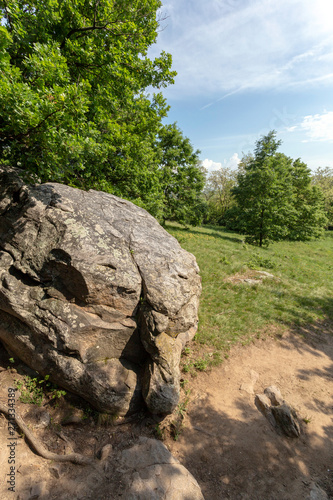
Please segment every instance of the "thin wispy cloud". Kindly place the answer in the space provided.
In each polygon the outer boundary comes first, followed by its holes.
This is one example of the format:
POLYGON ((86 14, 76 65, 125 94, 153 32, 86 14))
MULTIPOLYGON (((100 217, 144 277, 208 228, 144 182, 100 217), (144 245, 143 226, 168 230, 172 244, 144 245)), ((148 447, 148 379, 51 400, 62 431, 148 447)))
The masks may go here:
POLYGON ((333 111, 325 111, 322 113, 316 113, 318 114, 304 116, 298 124, 284 128, 287 133, 296 133, 300 136, 303 143, 316 142, 320 142, 333 143, 333 111))
POLYGON ((326 113, 305 116, 300 126, 300 128, 306 132, 307 138, 305 141, 321 141, 333 142, 333 112, 324 112, 326 113))
POLYGON ((178 73, 175 86, 167 91, 174 99, 194 95, 211 96, 211 101, 207 102, 207 107, 217 100, 227 98, 235 93, 249 89, 257 90, 288 87, 293 85, 308 84, 314 81, 328 84, 333 82, 332 66, 333 50, 333 17, 331 13, 331 3, 327 0, 282 0, 278 2, 271 0, 235 0, 202 2, 198 0, 183 2, 176 0, 165 0, 162 11, 170 16, 165 23, 167 27, 160 33, 158 43, 153 50, 156 54, 162 49, 172 53, 175 68, 178 73))
POLYGON ((231 96, 239 93, 250 87, 248 85, 244 85, 227 93, 221 97, 201 107, 200 110, 204 110, 221 101, 231 96))
POLYGON ((304 87, 319 83, 319 84, 323 82, 331 84, 333 81, 333 72, 317 77, 311 78, 306 78, 298 80, 289 83, 284 87, 289 88, 296 87, 301 88, 299 87, 304 87))

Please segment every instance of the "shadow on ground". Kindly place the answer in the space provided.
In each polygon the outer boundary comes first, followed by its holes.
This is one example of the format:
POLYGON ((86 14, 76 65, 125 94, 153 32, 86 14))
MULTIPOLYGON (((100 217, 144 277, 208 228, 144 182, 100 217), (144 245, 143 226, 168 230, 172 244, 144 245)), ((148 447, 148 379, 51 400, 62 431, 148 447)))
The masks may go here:
POLYGON ((188 234, 192 234, 196 236, 198 235, 202 237, 202 236, 206 236, 211 237, 217 239, 221 239, 238 243, 244 243, 244 237, 240 236, 235 238, 235 232, 226 230, 226 229, 221 227, 221 233, 216 226, 203 226, 199 228, 199 230, 194 227, 184 228, 186 227, 180 227, 170 226, 166 225, 165 228, 171 231, 176 230, 181 233, 185 236, 188 234), (210 229, 210 232, 206 234, 201 229, 210 229), (227 235, 230 234, 230 236, 227 235))
MULTIPOLYGON (((286 340, 276 341, 272 339, 269 349, 264 347, 262 356, 271 357, 277 344, 282 357, 285 349, 286 354, 280 369, 278 358, 270 373, 269 366, 265 374, 258 357, 258 365, 252 364, 252 368, 260 373, 259 385, 265 379, 265 387, 277 382, 286 401, 292 405, 296 401, 302 412, 299 416, 302 432, 300 438, 290 438, 278 435, 254 404, 255 394, 251 395, 240 391, 240 386, 235 387, 233 402, 226 395, 228 388, 224 384, 232 384, 232 364, 224 370, 220 367, 214 372, 202 376, 206 383, 194 382, 195 390, 199 392, 198 399, 190 405, 184 429, 177 443, 170 443, 173 452, 178 453, 181 461, 198 480, 206 500, 224 499, 271 500, 308 500, 313 483, 318 484, 327 494, 329 498, 333 498, 333 469, 332 465, 333 449, 333 321, 326 320, 306 327, 295 327, 286 340), (287 374, 283 373, 283 364, 292 357, 297 354, 297 361, 287 374), (312 361, 311 368, 305 362, 310 356, 312 361)), ((245 375, 250 366, 246 362, 246 354, 248 347, 244 347, 244 357, 237 358, 241 365, 238 369, 245 375)), ((254 343, 252 354, 258 350, 258 345, 254 343)))

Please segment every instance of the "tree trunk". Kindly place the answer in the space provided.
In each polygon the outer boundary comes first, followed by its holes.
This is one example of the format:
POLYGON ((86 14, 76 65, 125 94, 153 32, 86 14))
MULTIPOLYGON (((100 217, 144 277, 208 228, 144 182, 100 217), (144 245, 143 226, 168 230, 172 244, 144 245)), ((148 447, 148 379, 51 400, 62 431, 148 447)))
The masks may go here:
POLYGON ((259 239, 260 237, 259 242, 259 246, 262 247, 263 237, 263 225, 264 213, 264 209, 262 209, 261 213, 260 230, 259 239))

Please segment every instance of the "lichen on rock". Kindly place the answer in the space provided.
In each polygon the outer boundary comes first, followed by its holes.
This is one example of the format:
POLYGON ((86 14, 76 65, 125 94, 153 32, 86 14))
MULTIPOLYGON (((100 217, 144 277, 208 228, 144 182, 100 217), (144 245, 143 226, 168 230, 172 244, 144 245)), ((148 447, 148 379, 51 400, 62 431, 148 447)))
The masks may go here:
POLYGON ((87 192, 55 183, 28 186, 23 182, 15 169, 0 166, 0 340, 25 363, 61 386, 80 395, 101 411, 123 414, 137 410, 144 400, 153 413, 169 413, 177 405, 179 394, 179 360, 182 347, 195 335, 198 320, 197 315, 201 283, 198 266, 193 256, 181 248, 178 242, 160 226, 156 220, 144 210, 127 201, 112 195, 91 190, 87 192))

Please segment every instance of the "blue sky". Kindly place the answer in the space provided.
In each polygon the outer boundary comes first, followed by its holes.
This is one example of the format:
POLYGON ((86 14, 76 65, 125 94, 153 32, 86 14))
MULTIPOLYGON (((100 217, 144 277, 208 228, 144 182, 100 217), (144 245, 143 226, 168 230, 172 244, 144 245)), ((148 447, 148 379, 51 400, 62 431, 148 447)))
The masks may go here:
POLYGON ((256 140, 274 128, 277 132, 277 137, 283 141, 280 151, 295 159, 299 157, 313 170, 320 166, 333 166, 333 0, 197 0, 164 0, 160 15, 168 18, 162 21, 157 43, 149 50, 149 57, 155 57, 163 50, 172 54, 174 68, 178 73, 174 84, 163 91, 171 108, 166 122, 171 123, 176 121, 195 148, 201 150, 200 158, 211 171, 222 165, 235 167, 243 154, 253 150, 256 140))

